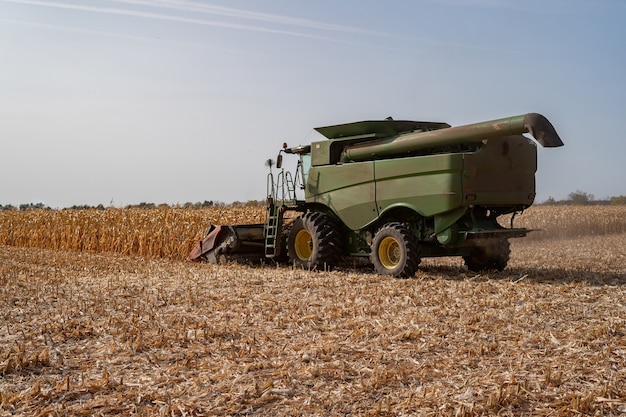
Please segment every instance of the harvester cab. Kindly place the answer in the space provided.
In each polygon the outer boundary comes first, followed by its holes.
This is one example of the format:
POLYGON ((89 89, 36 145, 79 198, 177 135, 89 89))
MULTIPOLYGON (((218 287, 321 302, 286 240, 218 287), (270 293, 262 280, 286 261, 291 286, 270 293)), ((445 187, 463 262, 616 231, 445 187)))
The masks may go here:
POLYGON ((378 273, 399 277, 413 276, 422 257, 461 256, 469 270, 505 269, 510 252, 508 239, 526 236, 531 230, 513 227, 513 218, 534 203, 537 148, 535 141, 545 147, 560 147, 563 143, 550 122, 542 115, 530 113, 523 115, 455 127, 442 123, 386 119, 322 127, 315 129, 326 138, 304 146, 288 147, 285 143, 276 160, 277 175, 270 170, 267 181, 267 213, 265 224, 232 226, 212 226, 190 255, 190 259, 202 259, 217 263, 232 260, 285 260, 300 267, 314 269, 330 269, 349 256, 369 258, 378 273), (282 158, 286 154, 299 156, 295 173, 284 170, 282 158), (498 217, 511 214, 509 227, 500 224, 498 217), (286 222, 284 214, 291 211, 299 215, 291 222, 286 222))
MULTIPOLYGON (((298 158, 294 176, 294 184, 296 189, 305 190, 306 179, 311 163, 311 145, 291 147, 288 147, 287 143, 283 143, 282 149, 279 152, 276 162, 276 166, 279 170, 283 169, 283 154, 289 154, 298 155, 298 158)), ((285 171, 281 171, 285 175, 289 175, 285 171)))

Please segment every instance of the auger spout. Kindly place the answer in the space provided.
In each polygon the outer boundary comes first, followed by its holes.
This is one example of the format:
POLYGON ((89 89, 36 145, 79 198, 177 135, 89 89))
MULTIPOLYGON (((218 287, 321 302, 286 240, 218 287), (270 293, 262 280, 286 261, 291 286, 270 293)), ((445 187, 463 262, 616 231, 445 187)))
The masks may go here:
POLYGON ((483 141, 488 139, 503 138, 508 136, 529 133, 544 147, 558 147, 564 145, 554 128, 547 118, 537 113, 529 113, 522 115, 514 116, 495 120, 460 126, 434 130, 404 133, 399 135, 373 141, 364 142, 348 146, 344 150, 342 154, 342 161, 361 161, 400 155, 425 149, 483 141))

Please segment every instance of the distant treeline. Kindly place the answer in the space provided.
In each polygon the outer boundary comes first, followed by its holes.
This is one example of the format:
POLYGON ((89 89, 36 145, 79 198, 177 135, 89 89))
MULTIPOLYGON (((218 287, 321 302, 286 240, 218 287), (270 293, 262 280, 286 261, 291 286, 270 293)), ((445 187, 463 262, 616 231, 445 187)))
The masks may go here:
MULTIPOLYGON (((163 203, 159 204, 143 202, 124 206, 125 209, 137 208, 142 209, 171 208, 177 208, 196 209, 216 207, 241 207, 246 206, 255 207, 267 204, 264 200, 249 200, 245 202, 236 201, 231 203, 227 203, 210 200, 212 201, 194 202, 196 203, 188 202, 181 204, 178 203, 171 205, 163 203)), ((7 210, 17 210, 22 211, 38 209, 53 209, 42 203, 29 203, 27 204, 20 204, 19 206, 7 205, 0 205, 0 211, 7 210)), ((108 208, 101 204, 96 206, 84 205, 74 205, 70 207, 64 208, 64 210, 85 210, 89 209, 102 210, 108 208)))
POLYGON ((537 204, 548 205, 626 205, 626 196, 624 195, 617 196, 606 199, 596 200, 593 194, 591 194, 578 190, 579 191, 569 193, 567 200, 556 200, 552 197, 549 197, 545 202, 537 204))
MULTIPOLYGON (((143 202, 125 206, 125 209, 137 208, 141 209, 174 208, 196 209, 216 207, 258 207, 266 204, 265 200, 249 200, 245 202, 236 201, 231 203, 210 200, 201 202, 187 202, 181 205, 180 203, 171 205, 163 203, 159 204, 143 202)), ((594 195, 581 191, 577 191, 569 194, 567 199, 563 200, 556 200, 552 196, 543 202, 535 202, 539 205, 626 205, 626 195, 622 195, 605 199, 596 200, 594 195)), ((42 203, 30 204, 21 204, 17 207, 12 205, 0 205, 0 211, 5 210, 18 210, 22 211, 36 209, 52 209, 42 203)), ((108 208, 101 204, 96 206, 84 205, 75 205, 64 209, 66 210, 82 210, 89 209, 104 210, 108 208)))

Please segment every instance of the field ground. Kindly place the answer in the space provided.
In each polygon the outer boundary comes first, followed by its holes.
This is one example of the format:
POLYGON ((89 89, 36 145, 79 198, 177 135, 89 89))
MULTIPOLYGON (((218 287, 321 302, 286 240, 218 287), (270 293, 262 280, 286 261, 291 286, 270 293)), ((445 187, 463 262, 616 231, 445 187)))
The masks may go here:
POLYGON ((505 272, 477 274, 468 272, 457 258, 426 259, 414 279, 401 280, 378 276, 367 268, 344 268, 331 272, 313 272, 284 267, 215 266, 168 259, 93 252, 0 246, 0 416, 96 415, 179 416, 214 415, 360 415, 383 416, 424 415, 554 415, 626 415, 626 232, 584 236, 513 240, 511 260, 505 272))

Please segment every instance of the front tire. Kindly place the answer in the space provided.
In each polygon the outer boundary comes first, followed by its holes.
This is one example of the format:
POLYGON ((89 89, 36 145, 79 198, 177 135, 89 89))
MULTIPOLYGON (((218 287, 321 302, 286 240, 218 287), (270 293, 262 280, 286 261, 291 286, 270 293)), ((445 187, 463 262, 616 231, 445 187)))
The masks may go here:
POLYGON ((412 232, 405 226, 399 223, 390 223, 383 226, 376 234, 372 242, 370 258, 376 270, 380 274, 393 276, 399 278, 406 278, 414 276, 421 260, 417 241, 412 232))
POLYGON ((338 225, 331 217, 323 213, 317 212, 308 212, 294 221, 289 234, 288 243, 288 250, 289 258, 296 266, 308 269, 329 270, 333 268, 337 265, 342 254, 341 247, 341 238, 338 225))
POLYGON ((470 271, 477 272, 492 270, 502 271, 506 268, 510 255, 510 245, 508 240, 499 240, 484 246, 479 246, 472 248, 469 255, 463 256, 463 260, 470 271))

